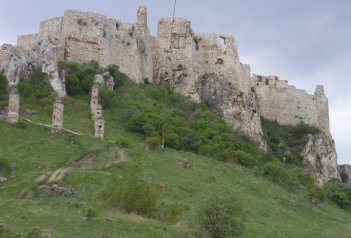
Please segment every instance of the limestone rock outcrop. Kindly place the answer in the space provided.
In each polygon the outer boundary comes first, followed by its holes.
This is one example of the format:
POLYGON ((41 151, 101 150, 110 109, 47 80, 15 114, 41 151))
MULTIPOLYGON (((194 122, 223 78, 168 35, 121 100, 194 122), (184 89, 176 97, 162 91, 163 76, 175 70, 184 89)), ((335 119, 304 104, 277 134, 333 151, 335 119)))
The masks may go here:
POLYGON ((326 182, 333 178, 340 179, 337 162, 337 155, 334 141, 331 136, 324 133, 320 133, 313 135, 309 134, 307 143, 301 154, 304 158, 303 162, 304 166, 312 175, 316 179, 317 184, 322 185, 326 182))
POLYGON ((47 74, 48 75, 50 84, 56 93, 59 98, 62 98, 67 96, 65 86, 65 72, 64 70, 60 70, 56 61, 50 60, 49 61, 48 59, 43 61, 42 68, 42 72, 47 74))
POLYGON ((233 127, 241 130, 250 137, 259 143, 259 145, 262 149, 266 149, 267 145, 264 139, 260 118, 258 114, 258 105, 256 95, 252 93, 245 94, 237 89, 228 81, 213 74, 211 75, 204 75, 198 84, 198 88, 200 99, 216 111, 220 115, 222 116, 227 123, 233 127))

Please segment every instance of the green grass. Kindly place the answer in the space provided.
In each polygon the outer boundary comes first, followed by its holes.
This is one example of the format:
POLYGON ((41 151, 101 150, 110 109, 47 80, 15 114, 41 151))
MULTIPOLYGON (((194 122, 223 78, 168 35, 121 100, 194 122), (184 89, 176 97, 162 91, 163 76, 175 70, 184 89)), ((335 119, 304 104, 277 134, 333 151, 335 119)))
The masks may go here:
MULTIPOLYGON (((6 182, 0 185, 0 222, 6 225, 4 237, 19 234, 26 234, 36 227, 57 237, 99 237, 105 233, 109 237, 161 237, 165 233, 170 237, 193 237, 193 222, 199 203, 216 187, 225 187, 237 193, 241 198, 246 216, 244 237, 350 237, 351 227, 351 213, 328 203, 323 204, 323 210, 319 210, 312 204, 303 188, 291 192, 256 175, 253 171, 232 163, 225 163, 188 152, 182 152, 169 149, 159 149, 147 152, 144 148, 144 138, 138 134, 132 133, 116 123, 112 128, 115 111, 104 111, 107 127, 105 140, 97 140, 91 137, 92 126, 89 116, 87 103, 81 100, 69 99, 66 106, 65 127, 82 132, 84 136, 54 135, 47 129, 25 123, 25 126, 14 126, 0 121, 0 134, 4 135, 0 142, 0 154, 12 162, 13 171, 6 182), (110 180, 112 175, 128 173, 130 161, 140 158, 144 179, 159 188, 162 200, 179 203, 184 210, 178 222, 174 224, 123 213, 104 204, 101 198, 101 192, 110 180), (71 167, 69 171, 63 179, 62 183, 72 186, 76 192, 73 197, 59 197, 34 193, 31 197, 24 199, 20 196, 24 189, 33 187, 38 176, 63 166, 71 167), (131 148, 122 149, 109 142, 121 136, 131 141, 131 148), (89 207, 97 211, 97 217, 90 220, 85 219, 89 207), (184 169, 178 164, 185 159, 191 164, 190 168, 184 169), (78 104, 81 110, 74 109, 78 104)), ((43 115, 33 115, 30 119, 41 120, 50 118, 43 115)))
MULTIPOLYGON (((79 132, 81 136, 66 134, 56 135, 51 133, 49 129, 21 121, 20 125, 12 125, 0 120, 0 156, 8 159, 11 163, 11 174, 7 175, 7 181, 0 185, 0 223, 5 224, 5 230, 0 237, 27 237, 28 233, 37 227, 54 237, 122 237, 195 237, 195 224, 199 208, 206 197, 218 188, 225 188, 238 195, 245 213, 245 225, 243 237, 351 237, 351 210, 344 210, 329 202, 322 203, 322 209, 318 209, 310 200, 308 187, 300 186, 289 188, 268 180, 252 169, 248 169, 234 163, 216 160, 190 152, 176 150, 169 148, 158 148, 153 151, 145 149, 145 135, 128 129, 125 111, 134 96, 137 100, 145 100, 145 94, 139 93, 152 85, 143 86, 129 85, 127 81, 124 86, 116 90, 116 105, 110 109, 103 111, 106 127, 104 140, 99 140, 92 137, 93 124, 91 120, 88 97, 66 98, 64 127, 79 132), (111 181, 113 176, 126 176, 137 159, 140 163, 142 180, 154 186, 159 194, 158 206, 165 204, 176 204, 181 208, 182 212, 176 221, 169 221, 153 218, 146 218, 133 214, 128 214, 105 203, 102 194, 111 181), (36 180, 40 175, 49 174, 62 167, 68 168, 65 177, 58 183, 70 186, 74 189, 74 196, 70 197, 47 195, 39 192, 36 180), (129 146, 119 146, 114 142, 121 137, 129 146), (191 164, 190 168, 184 168, 180 165, 183 160, 191 164), (88 211, 94 211, 94 216, 87 220, 88 211)), ((39 111, 27 117, 32 120, 49 124, 52 116, 44 111, 39 111)), ((162 102, 161 107, 166 108, 170 106, 162 102)))

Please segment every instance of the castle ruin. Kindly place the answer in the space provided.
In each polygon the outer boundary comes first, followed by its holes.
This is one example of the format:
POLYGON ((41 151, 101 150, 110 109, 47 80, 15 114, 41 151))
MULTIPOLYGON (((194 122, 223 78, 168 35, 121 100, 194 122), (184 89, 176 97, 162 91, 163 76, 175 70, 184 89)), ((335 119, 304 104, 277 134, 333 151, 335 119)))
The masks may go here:
MULTIPOLYGON (((143 83, 145 79, 158 84, 167 83, 176 91, 198 102, 204 102, 220 115, 229 125, 242 131, 256 142, 263 149, 267 148, 261 124, 261 116, 278 122, 284 125, 296 125, 302 122, 320 129, 321 133, 311 137, 303 152, 306 167, 314 176, 320 185, 332 178, 339 178, 335 146, 329 130, 329 121, 328 100, 324 93, 323 86, 317 86, 313 95, 289 85, 287 81, 281 80, 276 76, 251 75, 250 66, 240 62, 237 46, 234 37, 226 34, 196 34, 191 27, 190 21, 179 18, 163 18, 158 21, 157 36, 150 35, 147 22, 147 8, 139 7, 137 11, 136 25, 127 23, 98 14, 67 10, 62 17, 50 19, 41 23, 37 34, 18 37, 17 48, 7 45, 2 47, 0 53, 0 68, 4 68, 9 59, 9 55, 17 55, 24 61, 37 65, 42 65, 44 57, 53 61, 62 60, 69 60, 79 62, 86 62, 94 59, 103 67, 113 64, 118 65, 120 70, 137 83, 143 83)), ((96 117, 95 112, 99 111, 98 100, 98 86, 94 85, 90 105, 95 127, 95 136, 103 138, 104 123, 102 117, 96 117)), ((52 80, 51 85, 62 93, 64 81, 52 80)), ((54 73, 53 78, 61 78, 54 73)))

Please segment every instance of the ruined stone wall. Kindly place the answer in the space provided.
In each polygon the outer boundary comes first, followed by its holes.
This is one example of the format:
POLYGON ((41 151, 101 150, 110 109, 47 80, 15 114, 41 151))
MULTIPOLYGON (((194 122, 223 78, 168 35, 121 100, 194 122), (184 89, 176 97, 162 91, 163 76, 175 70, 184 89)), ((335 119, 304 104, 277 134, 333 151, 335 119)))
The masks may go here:
POLYGON ((41 39, 40 34, 34 34, 30 35, 26 35, 18 36, 17 39, 17 46, 19 46, 27 50, 31 50, 41 39))
MULTIPOLYGON (((115 19, 111 19, 99 14, 67 10, 63 17, 55 18, 42 22, 40 26, 40 30, 38 34, 18 37, 17 45, 28 50, 31 50, 41 44, 42 41, 48 41, 54 44, 60 44, 64 46, 60 51, 56 53, 56 59, 66 59, 79 62, 86 62, 92 60, 98 61, 101 66, 105 67, 111 64, 115 64, 119 66, 121 71, 137 82, 142 82, 145 77, 152 81, 152 54, 148 42, 150 38, 146 26, 143 27, 143 34, 139 34, 135 29, 135 25, 123 23, 115 19)), ((140 28, 145 23, 138 23, 140 28)))
POLYGON ((56 18, 48 19, 48 20, 41 22, 40 27, 39 34, 41 39, 46 39, 52 41, 59 40, 62 35, 62 29, 63 17, 58 17, 56 18))
POLYGON ((151 55, 151 52, 147 52, 145 45, 147 40, 137 33, 134 25, 123 23, 118 20, 108 18, 102 15, 90 13, 86 13, 75 11, 66 11, 63 18, 63 34, 66 46, 66 57, 68 59, 80 62, 85 62, 91 60, 95 60, 99 62, 101 66, 105 67, 111 64, 115 64, 119 66, 121 71, 126 74, 132 79, 137 82, 142 82, 145 77, 152 81, 152 62, 142 55, 151 55))
POLYGON ((206 74, 215 74, 221 77, 224 77, 232 83, 233 87, 245 93, 249 93, 250 77, 250 69, 249 65, 245 65, 239 62, 238 52, 236 44, 234 37, 226 34, 203 34, 194 36, 195 48, 194 55, 197 62, 197 67, 200 72, 204 72, 206 74))
POLYGON ((275 76, 265 76, 253 75, 252 90, 256 92, 259 98, 260 109, 260 114, 264 117, 271 120, 275 120, 279 123, 285 125, 296 125, 302 122, 316 127, 320 129, 326 134, 330 134, 329 129, 328 101, 326 97, 322 86, 317 86, 316 92, 312 95, 308 94, 306 91, 297 89, 294 86, 288 85, 287 81, 280 80, 275 76))

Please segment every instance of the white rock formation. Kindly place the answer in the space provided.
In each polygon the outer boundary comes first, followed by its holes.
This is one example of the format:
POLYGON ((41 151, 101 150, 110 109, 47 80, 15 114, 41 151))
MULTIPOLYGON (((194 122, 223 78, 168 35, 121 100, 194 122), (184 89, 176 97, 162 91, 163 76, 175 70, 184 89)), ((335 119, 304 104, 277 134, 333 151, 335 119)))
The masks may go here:
POLYGON ((301 154, 305 160, 303 162, 306 169, 312 174, 316 181, 317 185, 322 185, 329 180, 333 178, 340 179, 337 162, 337 156, 334 141, 331 136, 323 133, 313 135, 309 134, 307 143, 301 154))

